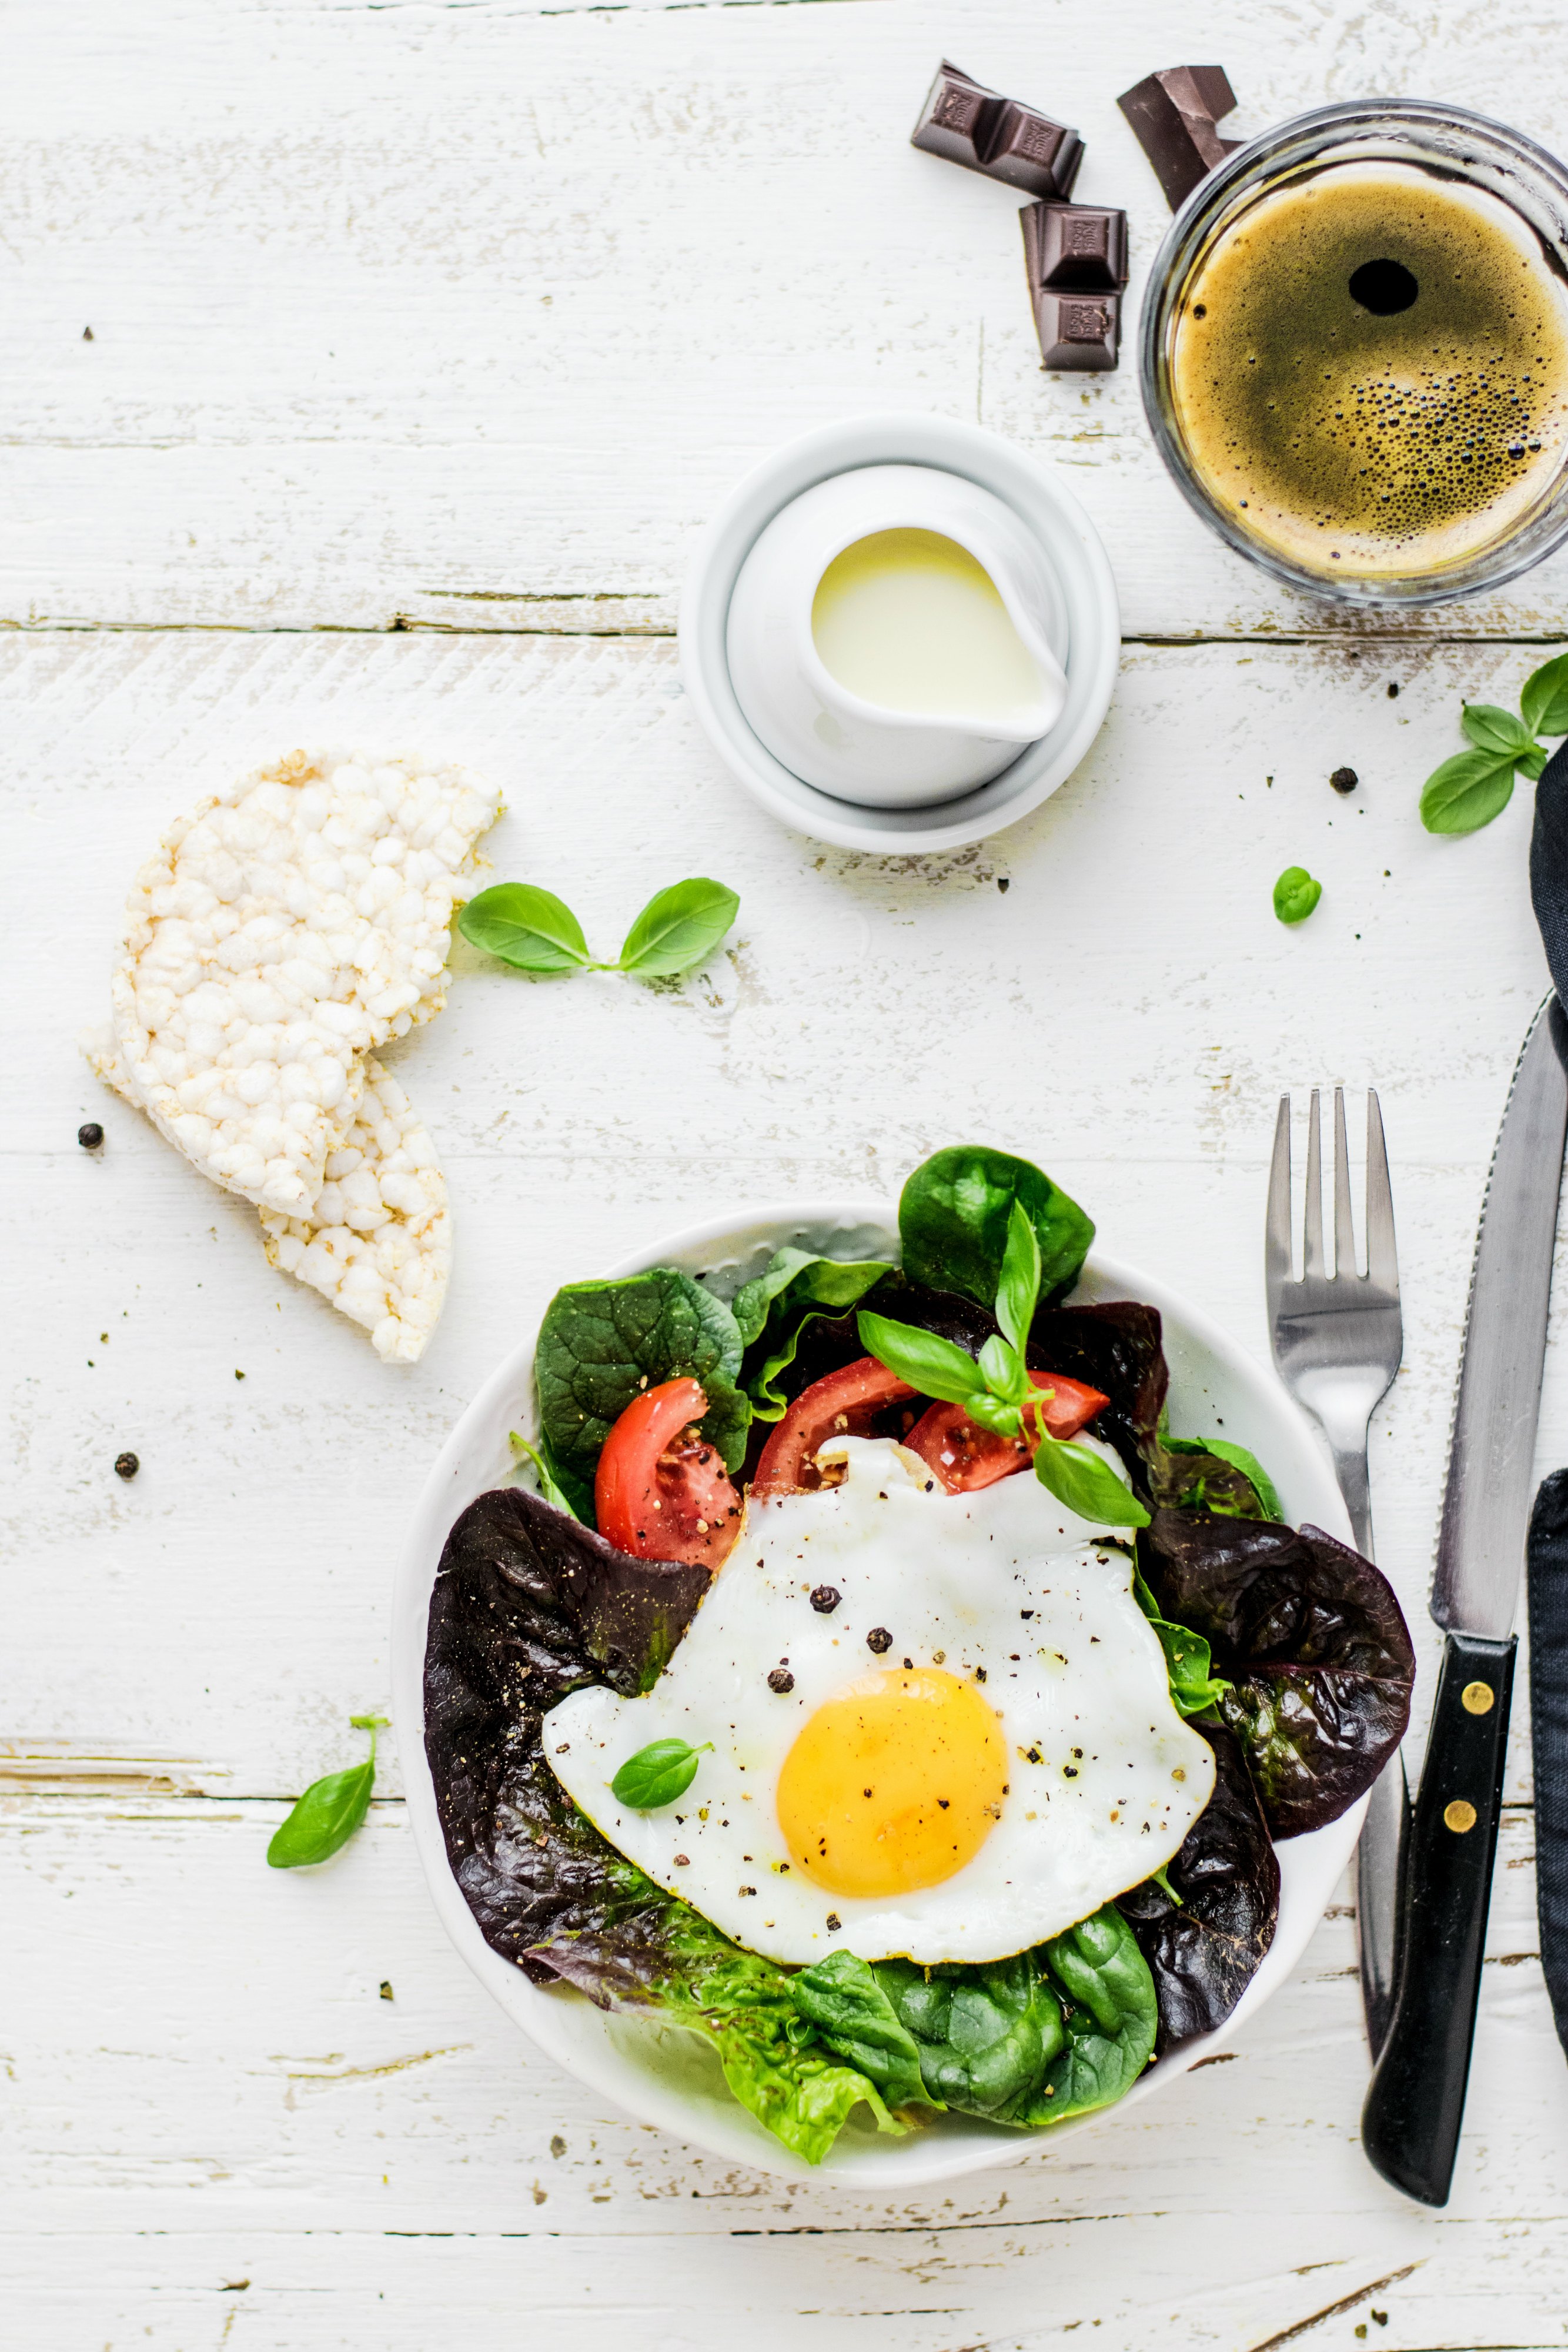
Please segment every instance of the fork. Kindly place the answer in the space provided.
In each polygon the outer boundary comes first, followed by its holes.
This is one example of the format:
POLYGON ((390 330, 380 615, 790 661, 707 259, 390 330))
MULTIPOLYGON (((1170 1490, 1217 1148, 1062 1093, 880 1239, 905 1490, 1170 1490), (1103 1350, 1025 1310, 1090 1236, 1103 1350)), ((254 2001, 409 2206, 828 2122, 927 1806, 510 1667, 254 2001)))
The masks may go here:
MULTIPOLYGON (((1291 1233, 1291 1097, 1280 1101, 1270 1180, 1265 1243, 1265 1285, 1274 1360, 1284 1384, 1323 1430, 1361 1555, 1374 1557, 1367 1453, 1368 1422, 1400 1367, 1403 1339, 1392 1198, 1379 1103, 1375 1090, 1367 1094, 1365 1224, 1367 1273, 1356 1272, 1343 1089, 1334 1088, 1333 1274, 1327 1272, 1323 1244, 1320 1092, 1311 1092, 1302 1276, 1294 1280, 1291 1233)), ((1391 2011, 1396 1957, 1397 1890, 1408 1800, 1402 1759, 1396 1755, 1374 1785, 1357 1855, 1357 1924, 1364 2008, 1374 2060, 1381 2050, 1391 2011)))

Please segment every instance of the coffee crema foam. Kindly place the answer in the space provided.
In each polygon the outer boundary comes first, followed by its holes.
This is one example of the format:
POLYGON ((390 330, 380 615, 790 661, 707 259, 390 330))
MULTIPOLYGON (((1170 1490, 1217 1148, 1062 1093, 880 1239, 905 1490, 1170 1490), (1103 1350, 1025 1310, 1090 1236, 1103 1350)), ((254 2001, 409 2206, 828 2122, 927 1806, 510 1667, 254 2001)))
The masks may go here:
POLYGON ((1175 332, 1170 383, 1179 428, 1197 475, 1240 529, 1298 564, 1332 577, 1418 575, 1472 557, 1514 529, 1552 487, 1568 454, 1568 291, 1531 228, 1499 200, 1415 165, 1337 164, 1268 194, 1219 236, 1191 278, 1175 332))

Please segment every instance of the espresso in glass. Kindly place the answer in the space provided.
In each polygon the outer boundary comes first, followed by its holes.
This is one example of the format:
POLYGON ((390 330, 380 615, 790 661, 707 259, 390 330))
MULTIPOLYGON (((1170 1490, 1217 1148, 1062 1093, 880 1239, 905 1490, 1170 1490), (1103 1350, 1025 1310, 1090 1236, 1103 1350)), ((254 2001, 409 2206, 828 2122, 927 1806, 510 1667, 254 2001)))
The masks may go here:
POLYGON ((1193 273, 1175 323, 1169 384, 1176 415, 1194 471, 1239 528, 1293 564, 1333 576, 1427 573, 1471 557, 1509 534, 1550 489, 1568 457, 1568 292, 1557 260, 1517 213, 1487 192, 1409 163, 1371 161, 1333 164, 1267 194, 1219 235, 1193 273))

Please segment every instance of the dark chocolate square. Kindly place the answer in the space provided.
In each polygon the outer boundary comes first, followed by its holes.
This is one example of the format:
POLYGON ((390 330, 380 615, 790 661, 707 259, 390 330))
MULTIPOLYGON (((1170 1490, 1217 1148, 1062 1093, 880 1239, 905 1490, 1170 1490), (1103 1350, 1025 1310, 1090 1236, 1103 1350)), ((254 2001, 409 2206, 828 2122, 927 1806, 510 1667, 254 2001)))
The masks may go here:
POLYGON ((987 89, 946 59, 932 87, 912 136, 913 145, 1037 196, 1067 198, 1082 159, 1082 142, 1077 131, 1060 125, 1038 110, 987 89))
POLYGON ((1074 293, 1034 287, 1031 293, 1044 369, 1063 372, 1102 372, 1114 369, 1119 362, 1121 294, 1117 291, 1074 293))
POLYGON ((1173 209, 1178 209, 1194 189, 1239 142, 1220 138, 1216 126, 1217 118, 1231 111, 1236 102, 1224 70, 1218 67, 1178 67, 1154 73, 1118 98, 1117 104, 1134 129, 1173 209))
POLYGON ((1026 263, 1031 287, 1112 289, 1124 285, 1127 275, 1127 235, 1125 212, 1111 207, 1063 205, 1043 200, 1020 213, 1026 252, 1026 263))

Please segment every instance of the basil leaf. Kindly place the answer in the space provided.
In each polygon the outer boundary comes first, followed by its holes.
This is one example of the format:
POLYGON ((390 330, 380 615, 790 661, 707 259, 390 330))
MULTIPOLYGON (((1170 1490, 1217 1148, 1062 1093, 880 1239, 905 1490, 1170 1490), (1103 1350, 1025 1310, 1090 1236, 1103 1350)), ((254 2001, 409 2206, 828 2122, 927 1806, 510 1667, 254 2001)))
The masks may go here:
POLYGON ((1023 1414, 1020 1406, 988 1392, 978 1392, 963 1402, 970 1419, 995 1434, 1007 1438, 1017 1437, 1021 1433, 1023 1414))
POLYGON ((650 1742, 622 1763, 609 1784, 618 1804, 646 1812, 669 1805, 685 1793, 696 1775, 702 1752, 712 1752, 712 1743, 705 1743, 700 1748, 675 1736, 650 1742))
POLYGON ((838 1950, 791 1978, 789 1989, 800 2015, 815 2027, 823 2042, 874 2083, 889 2107, 896 2107, 917 2102, 941 2105, 932 2100, 924 2083, 919 2048, 870 1965, 849 1950, 838 1950))
POLYGON ((1039 1239, 1028 1214, 1015 1197, 1009 1210, 1007 1244, 1001 1267, 995 1305, 998 1325, 1020 1360, 1039 1299, 1042 1265, 1039 1239))
POLYGON ((370 1731, 371 1753, 361 1764, 319 1779, 307 1788, 272 1837, 267 1851, 267 1863, 274 1868, 289 1868, 323 1863, 341 1848, 361 1825, 369 1810, 373 1787, 377 1730, 386 1727, 387 1719, 377 1716, 350 1717, 351 1727, 370 1731))
POLYGON ((911 1282, 963 1294, 990 1311, 998 1295, 1015 1202, 1022 1207, 1034 1229, 1041 1258, 1040 1286, 1050 1295, 1075 1280, 1093 1237, 1094 1226, 1083 1211, 1036 1166, 1005 1152, 980 1146, 955 1146, 936 1153, 913 1172, 900 1193, 899 1222, 904 1274, 911 1282))
POLYGON ((1452 835, 1470 834, 1494 820, 1507 803, 1513 791, 1514 761, 1511 757, 1477 751, 1456 755, 1439 765, 1425 782, 1418 810, 1424 825, 1431 833, 1452 835))
POLYGON ((1113 2103, 1131 2088, 1152 2057, 1159 2022, 1154 1979, 1134 1932, 1113 1903, 1041 1947, 1040 1956, 1049 1977, 1066 2001, 1064 2045, 1049 2063, 1044 2079, 1016 2120, 1032 2126, 1051 2124, 1113 2103))
POLYGON ((1524 723, 1532 734, 1561 735, 1568 732, 1568 654, 1560 654, 1536 669, 1526 681, 1520 696, 1524 723))
MULTIPOLYGON (((1499 706, 1468 703, 1462 706, 1461 729, 1470 742, 1481 750, 1514 759, 1535 749, 1534 733, 1517 715, 1499 706)), ((1568 720, 1562 731, 1568 731, 1568 720)))
POLYGON ((1017 1349, 998 1335, 993 1335, 983 1343, 977 1361, 988 1389, 998 1401, 1011 1404, 1019 1404, 1030 1391, 1021 1359, 1017 1349))
POLYGON ((1104 1460, 1085 1447, 1041 1434, 1035 1460, 1035 1475, 1056 1498, 1081 1517, 1097 1525, 1142 1527, 1149 1524, 1149 1512, 1104 1460))
POLYGON ((678 1377, 695 1377, 704 1388, 709 1407, 700 1427, 733 1475, 744 1459, 751 1407, 737 1382, 743 1349, 730 1308, 683 1271, 662 1268, 621 1280, 570 1284, 556 1294, 542 1320, 535 1356, 543 1447, 577 1517, 593 1525, 593 1478, 601 1451, 614 1422, 643 1389, 678 1377))
POLYGON ((921 1393, 946 1402, 964 1402, 985 1389, 984 1378, 976 1360, 954 1342, 863 1309, 857 1317, 857 1331, 865 1351, 921 1393))
POLYGON ((569 1498, 554 1475, 543 1453, 517 1432, 512 1431, 507 1433, 511 1445, 528 1458, 534 1467, 541 1497, 553 1507, 573 1517, 577 1516, 569 1498))
POLYGON ((730 929, 739 907, 738 895, 716 881, 695 877, 657 893, 633 921, 622 949, 617 967, 622 971, 643 977, 673 976, 688 970, 705 959, 730 929))
POLYGON ((1212 1675, 1210 1646, 1205 1638, 1187 1628, 1166 1621, 1141 1574, 1134 1570, 1133 1588, 1135 1600, 1155 1630, 1164 1650, 1172 1702, 1184 1718, 1202 1715, 1218 1705, 1233 1685, 1212 1675))
POLYGON ((1538 781, 1552 755, 1542 747, 1538 746, 1529 753, 1521 755, 1516 761, 1516 771, 1532 782, 1538 781))
POLYGON ((532 884, 503 883, 480 892, 462 908, 457 918, 459 931, 473 944, 514 967, 539 975, 552 975, 586 967, 592 961, 580 922, 558 897, 532 884))
POLYGON ((1313 912, 1322 897, 1322 885, 1303 867, 1297 866, 1286 868, 1280 876, 1273 887, 1272 903, 1275 915, 1281 923, 1292 925, 1302 921, 1313 912))

